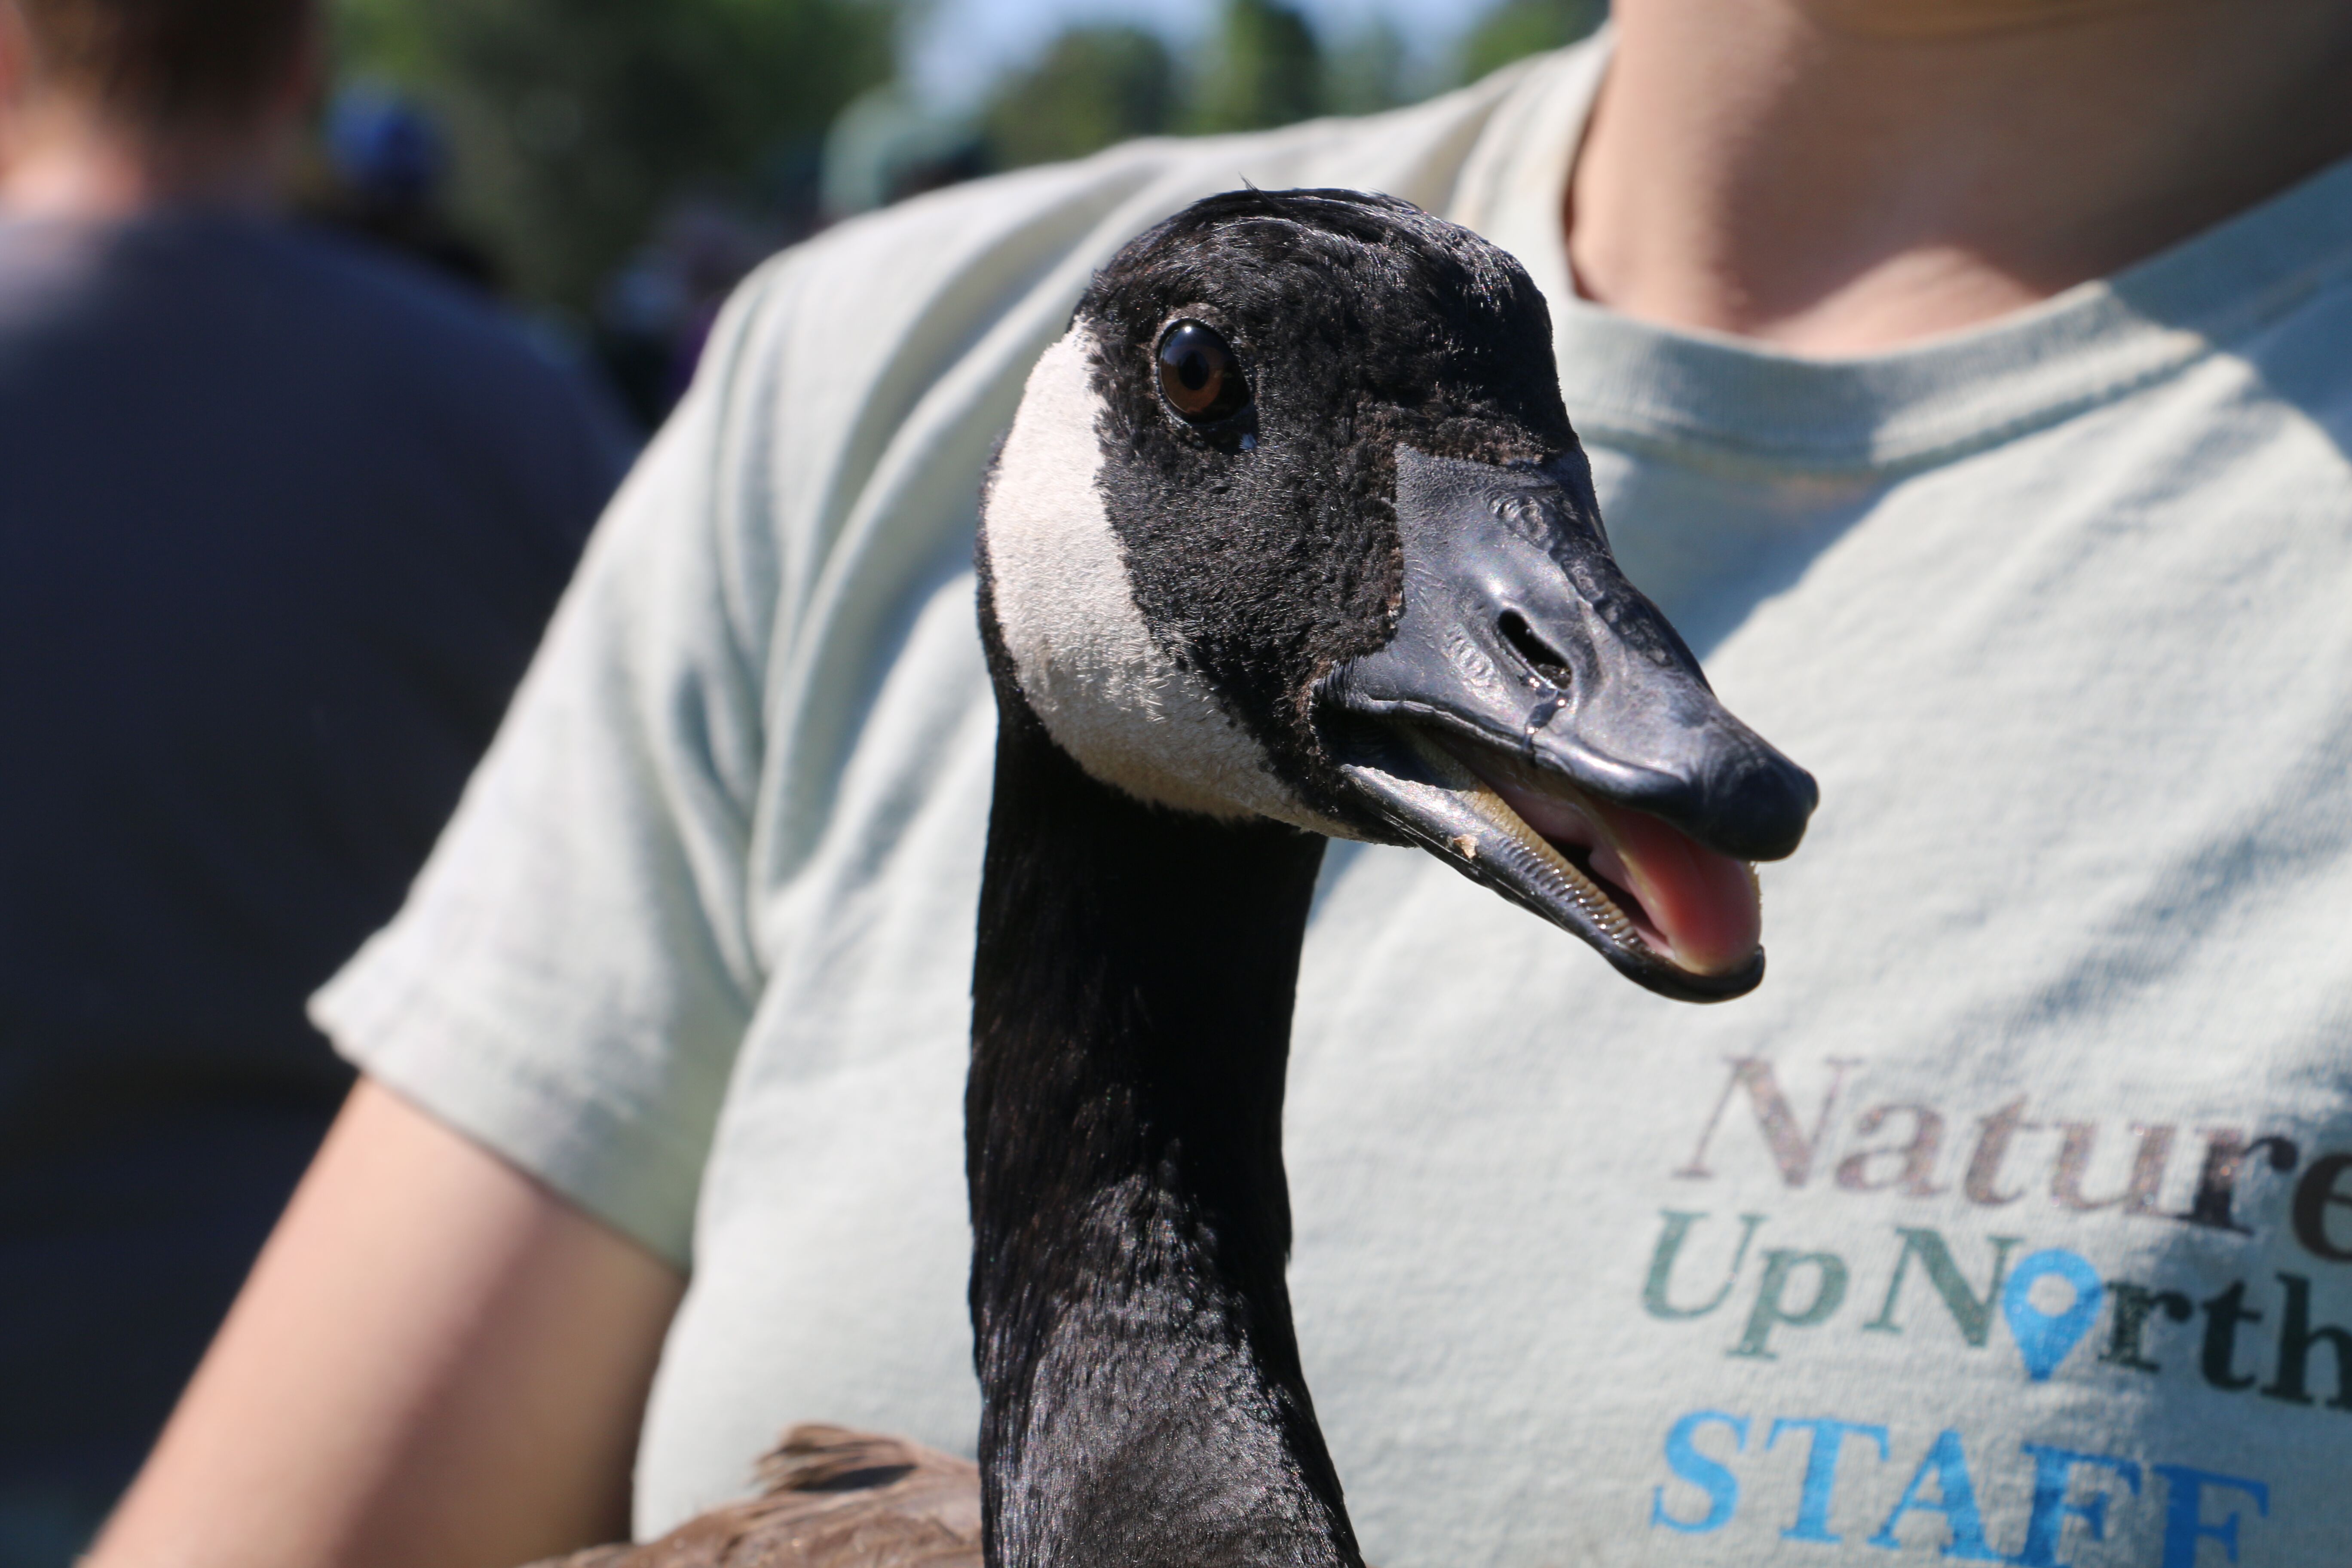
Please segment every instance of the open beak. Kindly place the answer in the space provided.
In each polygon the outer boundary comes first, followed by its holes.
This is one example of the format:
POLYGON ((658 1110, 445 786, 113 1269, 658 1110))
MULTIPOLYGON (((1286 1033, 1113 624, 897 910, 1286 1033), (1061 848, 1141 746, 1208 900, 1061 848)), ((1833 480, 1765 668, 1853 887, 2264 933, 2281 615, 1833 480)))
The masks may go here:
POLYGON ((1403 552, 1403 611, 1389 645, 1336 668, 1316 691, 1316 725, 1342 771, 1377 817, 1461 871, 1585 939, 1630 978, 1669 997, 1708 1002, 1743 994, 1761 981, 1760 912, 1751 862, 1785 857, 1796 848, 1819 795, 1814 781, 1721 707, 1681 637, 1614 563, 1578 456, 1503 468, 1399 447, 1395 509, 1403 552))

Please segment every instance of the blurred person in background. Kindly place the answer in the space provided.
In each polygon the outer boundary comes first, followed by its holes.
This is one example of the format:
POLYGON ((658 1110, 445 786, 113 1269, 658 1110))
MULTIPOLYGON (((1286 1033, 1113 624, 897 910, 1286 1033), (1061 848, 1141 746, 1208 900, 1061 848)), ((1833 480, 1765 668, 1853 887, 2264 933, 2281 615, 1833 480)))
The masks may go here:
POLYGON ((304 997, 397 905, 493 730, 629 447, 600 399, 477 298, 408 262, 278 220, 275 194, 310 100, 320 26, 310 0, 27 0, 0 6, 0 1564, 62 1563, 82 1544, 153 1437, 352 1079, 303 1015, 304 997))
POLYGON ((843 1421, 970 1452, 975 1430, 961 1116, 973 922, 994 731, 968 569, 987 453, 1096 265, 1171 211, 1248 181, 1385 189, 1476 228, 1519 257, 1550 303, 1559 372, 1622 564, 1697 646, 1728 703, 1819 774, 1823 804, 1803 854, 1768 869, 1773 978, 1741 1003, 1697 1014, 1624 988, 1600 963, 1411 850, 1335 849, 1306 941, 1286 1110, 1299 1342, 1369 1561, 1509 1567, 1958 1561, 2282 1565, 2341 1560, 2352 1398, 2352 1081, 2344 1070, 2352 780, 2352 7, 2326 0, 1621 0, 1611 33, 1412 110, 1202 142, 1156 141, 931 195, 831 229, 752 275, 719 321, 698 377, 612 512, 499 742, 401 915, 313 1004, 363 1079, 96 1558, 102 1568, 496 1567, 614 1533, 654 1534, 749 1486, 756 1456, 791 1421, 843 1421))
POLYGON ((488 253, 450 222, 443 205, 450 155, 439 129, 420 107, 394 90, 362 81, 341 89, 328 105, 323 126, 323 176, 297 208, 307 218, 349 230, 429 264, 451 277, 492 293, 500 286, 497 267, 488 253))
POLYGON ((688 384, 711 328, 734 285, 784 241, 803 237, 814 225, 761 225, 728 202, 687 195, 665 211, 646 245, 608 282, 598 303, 597 330, 599 358, 631 411, 648 429, 658 425, 688 384))

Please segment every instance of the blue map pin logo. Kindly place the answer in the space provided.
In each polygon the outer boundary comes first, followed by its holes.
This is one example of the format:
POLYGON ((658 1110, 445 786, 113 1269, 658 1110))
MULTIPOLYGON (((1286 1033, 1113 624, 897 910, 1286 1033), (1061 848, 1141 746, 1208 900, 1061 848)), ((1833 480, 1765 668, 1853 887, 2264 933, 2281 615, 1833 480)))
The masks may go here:
POLYGON ((2002 1297, 2002 1309, 2032 1382, 2045 1381, 2094 1325, 2104 1301, 2105 1287, 2097 1273, 2084 1258, 2069 1250, 2052 1248, 2034 1253, 2021 1261, 2009 1279, 2002 1297), (2041 1279, 2051 1276, 2061 1278, 2073 1289, 2073 1302, 2063 1313, 2043 1311, 2030 1300, 2032 1288, 2041 1279))

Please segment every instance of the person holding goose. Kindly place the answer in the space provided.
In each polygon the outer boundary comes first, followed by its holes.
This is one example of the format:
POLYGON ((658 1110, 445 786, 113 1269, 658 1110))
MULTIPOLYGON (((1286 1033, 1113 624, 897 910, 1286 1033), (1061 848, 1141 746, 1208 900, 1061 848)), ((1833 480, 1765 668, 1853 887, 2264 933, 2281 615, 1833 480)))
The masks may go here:
MULTIPOLYGON (((1617 564, 1699 655, 1722 701, 1819 776, 1823 805, 1797 858, 1765 868, 1771 977, 1736 1004, 1696 1010, 1628 984, 1458 872, 1488 865, 1491 814, 1416 849, 1339 846, 1276 898, 1196 901, 1165 957, 1176 998, 1232 995, 1276 916, 1299 922, 1282 1127, 1298 1372, 1360 1555, 1376 1563, 2308 1563, 2350 1523, 2337 1486, 2352 1104, 2341 1070, 2352 498, 2347 66, 2352 28, 2338 6, 2274 0, 2221 12, 2181 0, 1624 0, 1603 37, 1394 116, 1202 142, 1153 142, 920 199, 781 257, 733 304, 698 384, 608 518, 512 718, 407 910, 317 1004, 368 1077, 96 1562, 507 1563, 628 1533, 649 1539, 744 1492, 779 1431, 821 1420, 976 1453, 963 1127, 975 941, 1006 679, 1072 758, 1019 669, 1054 617, 1004 623, 995 679, 975 621, 974 532, 1020 492, 976 499, 1000 438, 997 479, 1082 472, 1088 447, 1021 471, 1016 416, 1094 278, 1138 236, 1220 191, 1381 191, 1475 232, 1525 268, 1617 564)), ((1349 651, 1297 597, 1288 646, 1255 662, 1275 566, 1322 582, 1202 467, 1191 489, 1152 491, 1150 443, 1090 480, 1126 563, 1139 517, 1188 520, 1131 588, 1153 691, 1262 694, 1231 731, 1191 730, 1234 794, 1315 774, 1284 734, 1357 741, 1339 696, 1380 700, 1370 663, 1296 708, 1295 671, 1416 647, 1583 680, 1554 623, 1479 618, 1480 644, 1405 642, 1349 651)), ((1278 427, 1255 331, 1200 310, 1122 319, 1118 343, 1212 366, 1214 333, 1265 407, 1219 458, 1356 452, 1412 580, 1408 515, 1465 493, 1449 461, 1524 478, 1559 451, 1456 449, 1328 417, 1278 427)), ((1440 743, 1443 728, 1374 754, 1563 842, 1515 765, 1440 743)), ((1376 345, 1305 294, 1269 315, 1338 387, 1376 345)), ((1093 1456, 1101 1418, 1155 1407, 1115 1381, 1037 1430, 1093 1456)), ((1041 553, 1033 583, 1098 581, 1075 538, 1041 553)), ((1108 886, 1133 865, 1106 834, 1084 865, 1108 886)), ((1628 821, 1708 833, 1657 794, 1628 821)), ((1528 528, 1570 529, 1582 509, 1536 500, 1528 528)))

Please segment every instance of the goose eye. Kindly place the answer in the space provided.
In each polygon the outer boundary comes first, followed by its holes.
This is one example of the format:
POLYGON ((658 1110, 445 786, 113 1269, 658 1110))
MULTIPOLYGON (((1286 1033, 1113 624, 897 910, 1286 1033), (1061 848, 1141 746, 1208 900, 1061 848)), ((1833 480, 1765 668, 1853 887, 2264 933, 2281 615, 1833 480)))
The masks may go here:
POLYGON ((1198 321, 1178 321, 1162 336, 1157 354, 1160 389, 1171 408, 1190 423, 1203 425, 1225 419, 1250 401, 1249 387, 1227 343, 1217 331, 1198 321))

